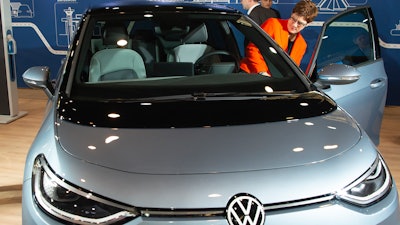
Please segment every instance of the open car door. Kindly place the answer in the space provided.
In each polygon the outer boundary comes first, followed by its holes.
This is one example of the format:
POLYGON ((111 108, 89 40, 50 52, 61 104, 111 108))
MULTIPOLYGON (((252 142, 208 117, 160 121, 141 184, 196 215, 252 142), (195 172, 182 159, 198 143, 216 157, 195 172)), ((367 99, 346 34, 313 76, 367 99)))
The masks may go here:
POLYGON ((307 75, 316 83, 314 84, 331 97, 344 109, 353 116, 366 131, 372 140, 378 145, 381 125, 386 98, 387 90, 387 75, 384 68, 384 64, 380 54, 380 49, 377 31, 371 8, 368 6, 363 6, 349 9, 335 16, 324 23, 319 37, 315 47, 313 55, 306 71, 307 75))

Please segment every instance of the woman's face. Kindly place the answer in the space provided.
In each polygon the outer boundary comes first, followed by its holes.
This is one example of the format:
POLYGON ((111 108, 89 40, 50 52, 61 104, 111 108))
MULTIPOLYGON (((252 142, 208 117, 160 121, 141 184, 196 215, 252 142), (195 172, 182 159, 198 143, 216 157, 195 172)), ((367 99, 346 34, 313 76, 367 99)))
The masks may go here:
POLYGON ((298 33, 306 27, 308 23, 307 22, 303 16, 299 16, 298 14, 294 13, 292 13, 291 16, 288 21, 287 26, 289 33, 293 34, 297 34, 298 33))

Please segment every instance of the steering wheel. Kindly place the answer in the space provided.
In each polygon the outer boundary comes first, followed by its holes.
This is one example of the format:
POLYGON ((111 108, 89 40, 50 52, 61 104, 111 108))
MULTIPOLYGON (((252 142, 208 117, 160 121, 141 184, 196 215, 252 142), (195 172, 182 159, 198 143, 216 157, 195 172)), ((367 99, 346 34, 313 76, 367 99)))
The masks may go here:
POLYGON ((194 65, 195 75, 203 74, 207 74, 212 73, 212 66, 218 63, 231 62, 235 63, 234 64, 232 68, 227 67, 227 72, 225 73, 230 73, 239 71, 239 62, 237 58, 231 53, 227 51, 221 50, 217 50, 205 54, 195 61, 194 65))

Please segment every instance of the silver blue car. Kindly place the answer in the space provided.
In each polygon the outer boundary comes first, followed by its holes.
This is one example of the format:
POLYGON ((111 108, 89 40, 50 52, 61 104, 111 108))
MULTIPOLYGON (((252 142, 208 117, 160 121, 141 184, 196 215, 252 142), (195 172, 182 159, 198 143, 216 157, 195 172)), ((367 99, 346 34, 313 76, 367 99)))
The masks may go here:
POLYGON ((162 224, 243 225, 334 224, 391 225, 400 224, 398 193, 388 167, 376 147, 386 95, 387 80, 379 50, 371 9, 367 7, 354 8, 337 16, 325 24, 307 71, 303 72, 258 25, 238 11, 225 6, 178 2, 134 2, 127 5, 106 5, 88 10, 84 16, 55 82, 51 81, 48 67, 32 67, 23 74, 24 81, 31 87, 44 89, 49 99, 43 124, 27 156, 23 185, 23 224, 135 224, 158 225, 162 224), (243 56, 245 40, 254 43, 259 49, 273 77, 245 73, 239 69, 238 63, 243 56), (353 51, 354 35, 361 33, 369 34, 370 55, 362 57, 353 51))

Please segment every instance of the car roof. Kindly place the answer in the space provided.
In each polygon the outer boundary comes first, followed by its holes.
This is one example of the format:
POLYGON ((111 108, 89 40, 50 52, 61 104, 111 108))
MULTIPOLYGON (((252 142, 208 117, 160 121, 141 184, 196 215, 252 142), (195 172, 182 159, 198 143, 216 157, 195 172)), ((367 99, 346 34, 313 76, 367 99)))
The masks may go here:
POLYGON ((110 9, 116 12, 127 11, 132 12, 136 12, 153 11, 151 12, 160 11, 186 11, 195 12, 234 13, 241 13, 238 10, 225 5, 219 4, 200 3, 196 2, 172 1, 148 1, 141 0, 137 1, 116 1, 110 2, 94 3, 90 6, 88 10, 91 14, 102 13, 110 13, 110 9))

